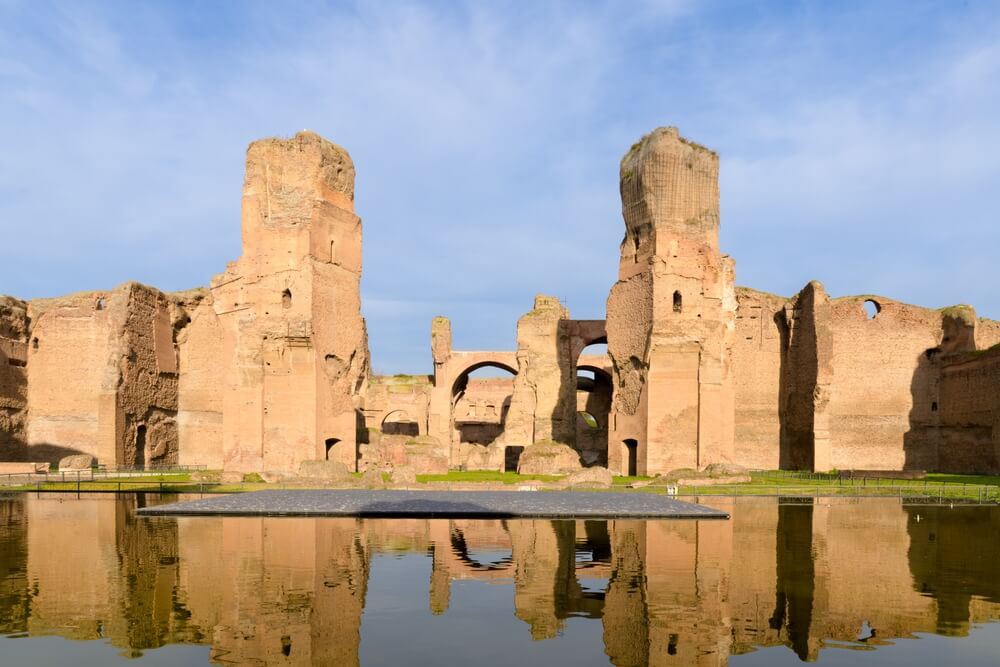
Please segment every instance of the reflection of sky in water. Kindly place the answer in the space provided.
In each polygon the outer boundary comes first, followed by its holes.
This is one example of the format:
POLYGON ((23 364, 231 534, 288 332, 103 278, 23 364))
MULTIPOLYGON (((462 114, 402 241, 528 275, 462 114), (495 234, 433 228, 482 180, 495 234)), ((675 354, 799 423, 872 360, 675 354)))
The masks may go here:
POLYGON ((135 497, 92 496, 79 500, 44 494, 0 500, 0 627, 2 664, 107 664, 127 655, 145 664, 305 664, 662 665, 702 663, 744 665, 792 664, 814 659, 823 664, 998 664, 1000 656, 1000 606, 1000 508, 908 507, 894 499, 783 504, 772 498, 711 501, 731 511, 731 521, 454 521, 246 518, 140 519, 134 515, 135 497))

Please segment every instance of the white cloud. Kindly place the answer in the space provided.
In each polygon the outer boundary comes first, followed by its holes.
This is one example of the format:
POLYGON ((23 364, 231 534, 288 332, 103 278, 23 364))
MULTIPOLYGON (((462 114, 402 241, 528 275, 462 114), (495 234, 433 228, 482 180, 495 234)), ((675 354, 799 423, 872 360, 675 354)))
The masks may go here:
POLYGON ((671 124, 723 153, 723 249, 735 255, 739 283, 789 294, 816 277, 835 291, 878 291, 928 305, 967 300, 1000 317, 1000 305, 983 274, 996 240, 991 190, 999 174, 997 22, 961 17, 914 48, 872 17, 770 15, 735 25, 726 4, 677 2, 589 5, 546 3, 423 5, 409 2, 344 5, 214 5, 189 17, 181 7, 23 4, 0 2, 0 120, 9 133, 0 160, 0 227, 17 250, 0 269, 0 291, 33 298, 137 279, 170 290, 204 284, 239 253, 239 197, 244 146, 252 139, 312 128, 349 149, 358 169, 357 206, 365 225, 364 301, 377 366, 385 372, 426 368, 428 318, 441 313, 455 319, 456 344, 467 347, 511 347, 516 320, 538 292, 560 295, 579 317, 599 317, 615 274, 622 229, 617 192, 617 161, 633 140, 656 125, 671 124), (870 54, 880 29, 885 53, 870 54))

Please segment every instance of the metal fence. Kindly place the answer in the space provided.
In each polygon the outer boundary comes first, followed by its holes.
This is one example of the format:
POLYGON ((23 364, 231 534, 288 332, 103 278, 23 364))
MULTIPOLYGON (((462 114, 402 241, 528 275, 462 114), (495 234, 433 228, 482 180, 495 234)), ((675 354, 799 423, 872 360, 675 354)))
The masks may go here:
POLYGON ((755 484, 741 485, 682 486, 677 489, 676 496, 740 496, 783 497, 887 497, 932 499, 942 502, 955 501, 968 501, 982 503, 1000 503, 1000 487, 985 485, 937 485, 926 489, 909 485, 903 486, 886 485, 866 487, 860 485, 839 487, 835 486, 801 485, 772 485, 755 484))

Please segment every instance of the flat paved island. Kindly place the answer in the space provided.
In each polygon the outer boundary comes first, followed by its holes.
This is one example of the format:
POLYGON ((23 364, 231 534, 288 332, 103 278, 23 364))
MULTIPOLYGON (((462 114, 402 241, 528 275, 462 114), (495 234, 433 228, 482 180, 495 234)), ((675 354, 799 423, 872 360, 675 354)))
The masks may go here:
POLYGON ((144 516, 307 516, 391 518, 652 518, 728 519, 726 512, 656 494, 573 491, 429 491, 407 490, 265 490, 222 495, 196 500, 142 508, 137 511, 144 516))

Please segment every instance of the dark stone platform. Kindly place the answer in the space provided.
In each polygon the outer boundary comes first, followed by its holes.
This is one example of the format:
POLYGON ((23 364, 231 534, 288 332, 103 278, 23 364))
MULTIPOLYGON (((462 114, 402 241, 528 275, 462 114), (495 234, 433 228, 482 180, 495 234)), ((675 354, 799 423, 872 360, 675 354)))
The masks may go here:
POLYGON ((572 491, 425 491, 403 490, 266 490, 214 496, 197 500, 141 508, 137 511, 144 516, 305 516, 391 518, 646 518, 728 519, 726 512, 656 494, 572 491))

